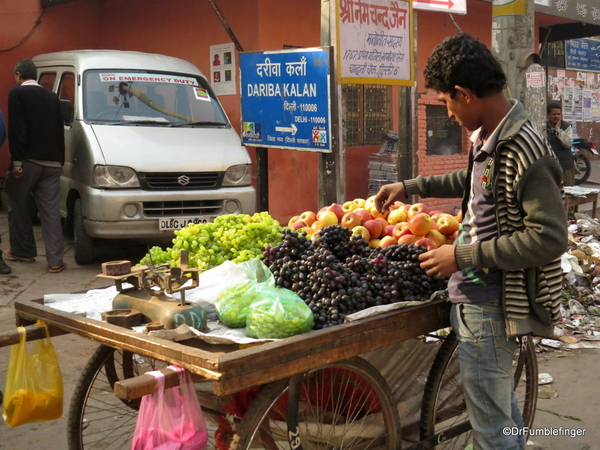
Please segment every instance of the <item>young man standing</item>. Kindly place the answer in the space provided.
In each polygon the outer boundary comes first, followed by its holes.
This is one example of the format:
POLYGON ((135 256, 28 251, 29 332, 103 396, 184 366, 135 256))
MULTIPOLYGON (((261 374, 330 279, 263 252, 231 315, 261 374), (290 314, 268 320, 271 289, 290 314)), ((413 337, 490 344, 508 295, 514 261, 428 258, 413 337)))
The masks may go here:
POLYGON ((9 200, 9 222, 10 250, 4 252, 8 259, 25 262, 33 262, 38 253, 28 203, 32 193, 39 212, 49 273, 59 273, 66 267, 63 261, 64 243, 59 208, 60 182, 65 155, 64 128, 58 96, 36 83, 37 70, 32 60, 23 58, 14 67, 15 79, 18 85, 10 90, 8 98, 8 109, 9 121, 8 132, 11 160, 6 182, 6 187, 9 200))
POLYGON ((547 132, 549 145, 558 159, 563 171, 563 181, 565 186, 571 186, 575 185, 574 159, 571 150, 573 136, 573 132, 571 124, 562 120, 562 109, 560 103, 556 102, 549 102, 547 108, 547 132))
POLYGON ((447 174, 416 178, 382 187, 376 197, 376 206, 381 211, 388 209, 393 202, 414 194, 424 197, 462 197, 463 221, 454 247, 447 245, 420 255, 421 265, 429 275, 439 277, 451 275, 448 290, 452 303, 451 322, 459 340, 459 359, 468 413, 472 425, 475 448, 483 450, 525 450, 525 436, 504 435, 505 427, 524 427, 514 394, 512 361, 516 345, 516 336, 532 333, 539 336, 551 336, 558 313, 562 282, 559 257, 567 248, 567 219, 562 197, 562 171, 556 159, 529 119, 522 105, 502 94, 507 80, 499 63, 484 45, 467 34, 461 33, 445 39, 434 51, 427 63, 424 75, 425 87, 436 92, 438 100, 447 106, 448 116, 473 134, 468 169, 447 174))

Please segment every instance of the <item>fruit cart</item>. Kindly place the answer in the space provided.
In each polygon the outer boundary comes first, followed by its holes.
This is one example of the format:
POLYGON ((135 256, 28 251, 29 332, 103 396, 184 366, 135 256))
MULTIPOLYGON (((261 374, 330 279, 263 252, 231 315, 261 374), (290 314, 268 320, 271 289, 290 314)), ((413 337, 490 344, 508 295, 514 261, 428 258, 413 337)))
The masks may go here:
MULTIPOLYGON (((372 364, 359 356, 379 349, 385 355, 386 348, 449 326, 449 302, 438 300, 295 336, 254 346, 208 344, 197 339, 175 343, 108 323, 57 310, 43 304, 43 300, 15 301, 15 311, 19 324, 26 326, 28 340, 42 338, 42 329, 32 324, 39 320, 46 322, 52 336, 73 333, 101 344, 84 368, 72 398, 68 418, 69 450, 130 449, 140 398, 154 389, 153 378, 143 373, 158 369, 165 371, 168 386, 172 379, 166 365, 177 364, 195 374, 195 385, 209 428, 209 449, 289 448, 320 449, 326 448, 363 449, 435 448, 444 448, 444 442, 453 442, 469 430, 456 359, 456 340, 453 334, 440 338, 422 397, 421 414, 416 423, 407 420, 394 399, 390 384, 372 364)), ((516 362, 515 380, 519 388, 526 425, 531 425, 536 401, 537 367, 531 341, 523 340, 516 362)), ((15 333, 5 333, 0 339, 0 346, 13 344, 19 341, 15 333)), ((410 361, 396 360, 393 365, 395 373, 410 369, 410 361)))

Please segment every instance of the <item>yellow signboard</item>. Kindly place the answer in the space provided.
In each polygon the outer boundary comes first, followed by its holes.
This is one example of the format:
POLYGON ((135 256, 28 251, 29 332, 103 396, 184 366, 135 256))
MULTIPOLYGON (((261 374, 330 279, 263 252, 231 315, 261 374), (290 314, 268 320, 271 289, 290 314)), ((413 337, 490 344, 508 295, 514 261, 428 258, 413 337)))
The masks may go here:
POLYGON ((525 15, 527 12, 527 0, 493 0, 492 16, 494 17, 512 15, 525 15))

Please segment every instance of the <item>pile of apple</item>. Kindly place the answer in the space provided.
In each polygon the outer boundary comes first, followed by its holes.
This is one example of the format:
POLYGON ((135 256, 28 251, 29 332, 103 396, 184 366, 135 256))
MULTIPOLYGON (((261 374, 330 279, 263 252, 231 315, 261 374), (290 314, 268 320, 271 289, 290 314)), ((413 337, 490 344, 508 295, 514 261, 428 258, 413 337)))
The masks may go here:
POLYGON ((290 219, 287 227, 297 230, 303 230, 309 235, 314 236, 318 235, 318 230, 326 226, 338 224, 352 230, 352 234, 362 236, 372 248, 382 248, 390 245, 406 243, 419 245, 431 250, 447 244, 452 244, 457 236, 459 227, 462 220, 460 212, 457 216, 435 210, 431 211, 424 203, 407 204, 397 201, 384 213, 380 213, 375 206, 375 195, 365 200, 360 198, 340 204, 334 203, 321 209, 316 213, 312 211, 307 211, 290 219))

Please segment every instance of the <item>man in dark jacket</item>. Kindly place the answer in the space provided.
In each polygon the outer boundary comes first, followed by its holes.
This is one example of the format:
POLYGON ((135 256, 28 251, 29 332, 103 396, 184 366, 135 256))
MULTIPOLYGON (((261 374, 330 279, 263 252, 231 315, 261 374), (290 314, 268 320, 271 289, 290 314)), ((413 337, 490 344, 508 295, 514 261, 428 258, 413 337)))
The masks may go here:
POLYGON ((15 79, 18 85, 9 91, 8 104, 9 123, 8 131, 11 159, 11 163, 6 182, 6 187, 9 200, 9 222, 10 250, 4 252, 8 259, 25 262, 34 262, 37 253, 32 221, 28 206, 28 199, 33 194, 39 212, 49 273, 59 273, 66 267, 63 261, 64 245, 59 209, 60 187, 60 179, 65 156, 64 131, 59 99, 57 95, 36 83, 37 69, 31 59, 23 59, 18 62, 14 69, 15 79))
MULTIPOLYGON (((2 113, 0 110, 0 147, 2 146, 6 138, 6 132, 4 118, 2 113)), ((1 253, 0 255, 0 274, 10 274, 12 270, 11 269, 5 262, 3 259, 1 253)))
POLYGON ((571 186, 575 185, 574 161, 571 151, 573 132, 571 124, 562 119, 562 111, 560 103, 556 102, 550 102, 547 107, 547 134, 549 145, 557 157, 563 170, 563 181, 565 186, 571 186))

